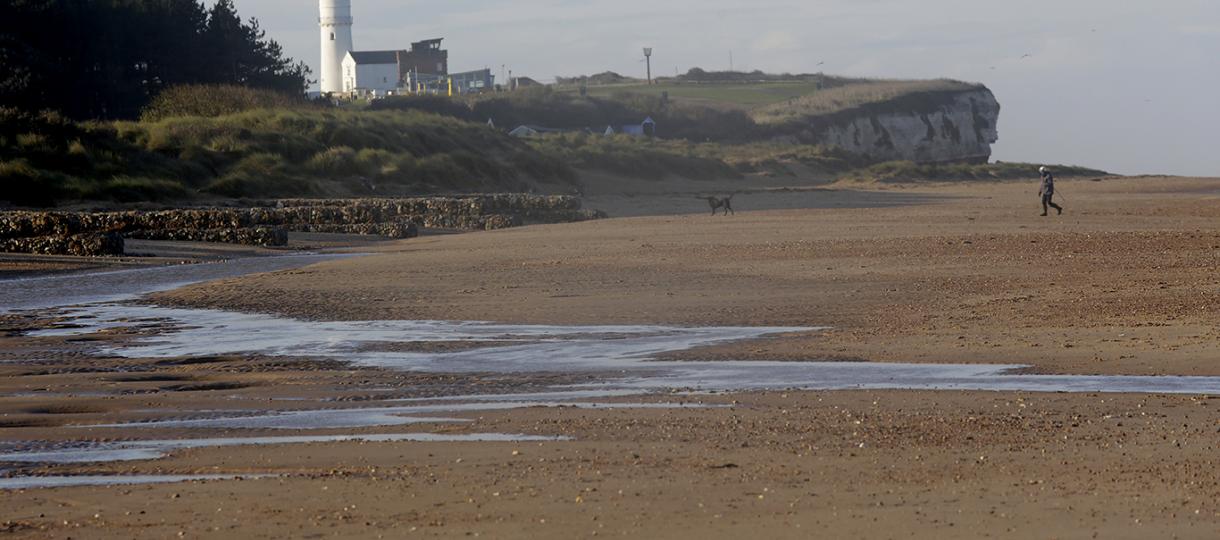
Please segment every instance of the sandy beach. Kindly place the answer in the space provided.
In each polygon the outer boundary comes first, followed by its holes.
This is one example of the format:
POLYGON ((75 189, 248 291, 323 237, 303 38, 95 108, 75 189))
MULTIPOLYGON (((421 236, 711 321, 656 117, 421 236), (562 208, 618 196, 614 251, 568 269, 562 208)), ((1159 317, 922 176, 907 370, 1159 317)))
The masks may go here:
POLYGON ((791 191, 771 190, 737 196, 738 214, 728 217, 704 215, 706 204, 681 191, 692 186, 712 192, 721 185, 670 185, 670 194, 592 197, 586 204, 614 215, 641 206, 658 211, 666 206, 696 213, 524 228, 405 242, 389 247, 379 256, 318 265, 307 269, 190 287, 155 297, 159 302, 285 315, 302 318, 484 320, 520 323, 830 326, 834 329, 798 338, 698 352, 701 358, 766 359, 861 359, 871 361, 1001 363, 1030 364, 1041 372, 1066 373, 1220 375, 1218 330, 1220 297, 1220 181, 1205 179, 1141 178, 1061 182, 1067 213, 1041 218, 1034 186, 1018 183, 980 183, 911 187, 829 186, 791 191), (755 210, 802 205, 812 209, 755 210))
MULTIPOLYGON (((305 430, 99 427, 103 424, 175 418, 178 411, 240 411, 359 407, 368 402, 468 393, 522 392, 592 380, 594 375, 562 372, 516 374, 406 372, 314 358, 237 354, 197 358, 131 358, 104 352, 161 330, 112 331, 67 337, 27 335, 55 323, 54 313, 5 314, 0 351, 0 450, 14 452, 33 441, 89 441, 236 436, 514 433, 565 440, 490 442, 340 442, 186 449, 152 461, 9 465, 8 476, 87 474, 214 474, 258 477, 149 485, 0 490, 0 530, 15 538, 300 537, 585 537, 1150 538, 1213 538, 1220 533, 1220 401, 1216 395, 895 390, 783 391, 607 397, 603 403, 670 404, 653 408, 546 406, 451 413, 466 421, 305 430)), ((793 188, 776 179, 750 187, 714 182, 640 183, 586 194, 585 205, 622 218, 423 238, 365 246, 368 256, 187 286, 151 297, 160 306, 218 309, 316 321, 439 320, 519 324, 828 327, 667 353, 661 359, 802 362, 1021 364, 1036 374, 1220 376, 1220 178, 1108 178, 1059 180, 1063 216, 1040 217, 1032 183, 950 183, 930 185, 816 184, 793 188), (695 195, 733 193, 736 215, 716 216, 695 195)))

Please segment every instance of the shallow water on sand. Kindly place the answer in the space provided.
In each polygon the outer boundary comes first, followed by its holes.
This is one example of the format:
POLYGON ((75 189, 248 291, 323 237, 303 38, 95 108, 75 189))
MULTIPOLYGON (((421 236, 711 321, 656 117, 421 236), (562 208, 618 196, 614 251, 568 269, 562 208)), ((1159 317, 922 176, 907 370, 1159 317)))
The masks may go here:
MULTIPOLYGON (((213 430, 308 430, 397 426, 426 422, 467 422, 458 413, 531 407, 640 408, 703 406, 671 403, 599 403, 592 400, 665 392, 696 393, 768 390, 907 389, 1220 394, 1220 377, 1147 377, 1028 375, 1014 373, 1019 365, 888 364, 831 362, 681 362, 652 360, 660 355, 724 343, 821 330, 813 327, 683 327, 640 325, 586 326, 513 325, 472 322, 418 321, 313 322, 212 310, 184 309, 113 303, 144 293, 188 283, 255 272, 290 268, 337 257, 330 254, 239 259, 225 263, 124 271, 10 281, 0 288, 0 310, 76 306, 58 309, 59 326, 30 333, 36 336, 78 336, 116 329, 136 330, 142 337, 102 349, 99 353, 131 358, 166 358, 246 354, 342 360, 360 366, 433 373, 521 374, 584 373, 597 382, 552 387, 549 391, 488 395, 463 394, 426 398, 386 399, 366 407, 247 412, 179 411, 185 417, 84 427, 130 430, 165 428, 213 430), (419 347, 447 343, 457 347, 419 347)), ((492 433, 450 435, 412 433, 230 437, 91 443, 21 442, 20 451, 0 452, 0 463, 77 463, 157 459, 177 450, 205 447, 354 441, 400 442, 565 440, 561 438, 492 433)), ((0 478, 0 489, 159 482, 236 477, 222 476, 116 476, 0 478)))
MULTIPOLYGON (((569 407, 591 409, 652 409, 705 407, 701 405, 665 403, 629 403, 563 402, 518 401, 509 399, 503 402, 482 400, 471 403, 449 403, 421 406, 369 407, 358 408, 281 411, 252 415, 228 416, 222 413, 213 413, 205 418, 159 420, 142 422, 84 425, 79 427, 98 428, 174 428, 307 430, 393 426, 420 423, 459 423, 469 421, 461 418, 414 416, 419 414, 494 411, 539 407, 544 408, 569 407)), ((4 461, 4 455, 0 453, 0 461, 4 461)))
POLYGON ((224 261, 118 270, 66 275, 58 275, 0 280, 0 313, 11 310, 57 307, 86 302, 118 301, 157 291, 170 290, 188 284, 261 272, 284 270, 324 261, 355 256, 347 254, 296 254, 238 258, 224 261))
POLYGON ((739 391, 781 389, 881 389, 1006 390, 1068 392, 1220 393, 1220 377, 1031 375, 1015 374, 1020 365, 988 364, 904 364, 848 362, 682 362, 650 360, 659 355, 713 345, 776 335, 820 330, 808 327, 559 326, 494 324, 473 322, 404 321, 313 322, 212 310, 166 308, 134 305, 94 304, 67 310, 63 327, 37 331, 33 335, 74 336, 119 327, 163 331, 102 352, 133 358, 161 358, 231 354, 250 354, 339 359, 363 366, 436 373, 517 373, 566 372, 612 373, 600 383, 563 388, 559 391, 611 392, 617 395, 678 389, 688 391, 739 391), (393 352, 380 345, 421 342, 496 342, 492 346, 443 352, 393 352))

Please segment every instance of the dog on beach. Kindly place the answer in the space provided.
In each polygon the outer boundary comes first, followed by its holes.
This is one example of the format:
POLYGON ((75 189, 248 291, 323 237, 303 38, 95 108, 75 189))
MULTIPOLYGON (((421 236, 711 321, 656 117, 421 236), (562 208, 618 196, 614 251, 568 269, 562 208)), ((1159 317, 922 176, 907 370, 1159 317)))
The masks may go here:
POLYGON ((714 196, 700 197, 706 200, 711 208, 712 215, 716 215, 718 209, 724 208, 723 215, 728 215, 732 212, 735 216, 735 212, 731 206, 732 194, 728 196, 723 198, 719 198, 714 196))

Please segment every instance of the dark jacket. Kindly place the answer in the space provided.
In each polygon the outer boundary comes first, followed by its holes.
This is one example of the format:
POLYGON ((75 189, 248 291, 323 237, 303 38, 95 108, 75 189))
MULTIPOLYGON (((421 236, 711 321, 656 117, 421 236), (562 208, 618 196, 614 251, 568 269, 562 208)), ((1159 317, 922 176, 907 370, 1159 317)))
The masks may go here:
POLYGON ((1042 182, 1040 190, 1043 196, 1054 194, 1054 176, 1049 172, 1044 172, 1042 175, 1042 182))

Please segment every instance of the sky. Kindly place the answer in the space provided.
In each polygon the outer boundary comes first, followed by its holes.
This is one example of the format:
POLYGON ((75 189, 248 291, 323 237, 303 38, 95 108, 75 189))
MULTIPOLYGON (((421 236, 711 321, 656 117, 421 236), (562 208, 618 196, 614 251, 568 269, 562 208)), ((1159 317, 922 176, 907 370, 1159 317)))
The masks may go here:
MULTIPOLYGON (((643 78, 642 47, 653 47, 653 75, 671 74, 695 67, 712 70, 734 69, 887 78, 950 78, 986 84, 1000 101, 999 141, 993 148, 993 160, 1086 165, 1124 174, 1220 175, 1220 0, 642 0, 432 0, 353 0, 354 44, 357 50, 408 48, 410 42, 443 36, 453 72, 490 67, 498 77, 505 71, 541 80, 610 70, 643 78)), ((316 68, 320 52, 316 0, 235 0, 242 17, 257 17, 269 36, 283 44, 287 54, 316 68)))

